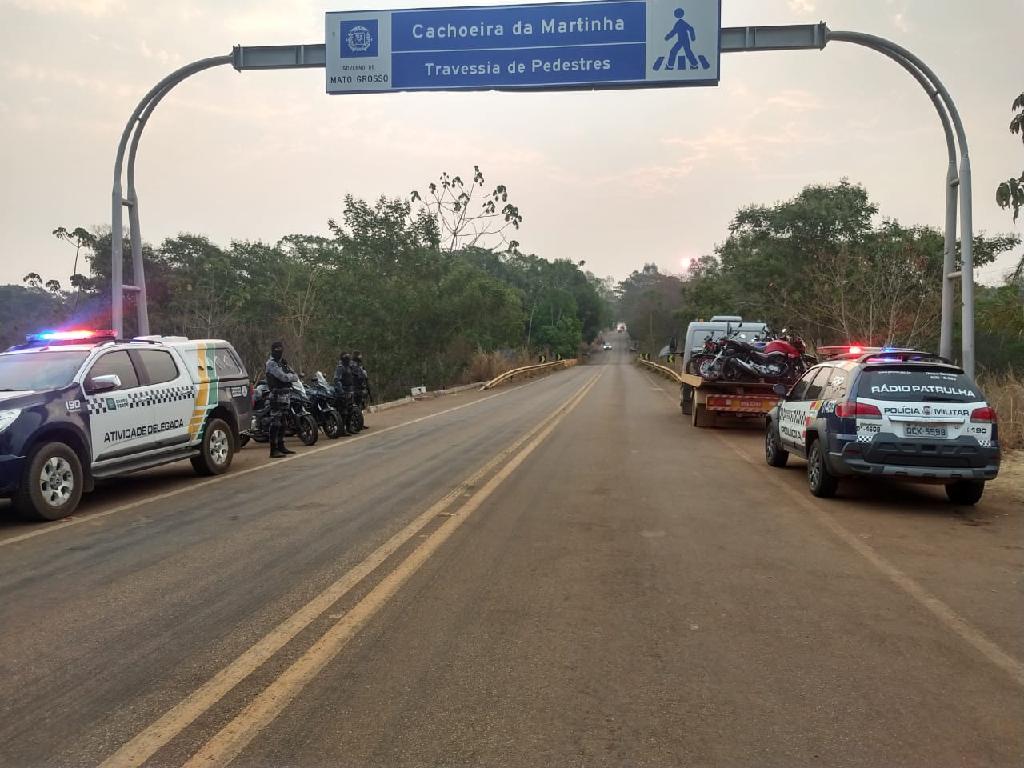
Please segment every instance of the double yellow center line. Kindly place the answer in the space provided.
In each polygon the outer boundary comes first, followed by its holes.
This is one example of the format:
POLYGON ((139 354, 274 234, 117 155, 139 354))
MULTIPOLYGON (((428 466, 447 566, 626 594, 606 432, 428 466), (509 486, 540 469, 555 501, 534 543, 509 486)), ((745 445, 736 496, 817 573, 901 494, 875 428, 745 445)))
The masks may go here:
POLYGON ((191 768, 228 765, 264 728, 274 720, 400 588, 461 525, 510 476, 584 398, 602 374, 598 373, 524 436, 513 442, 331 585, 254 644, 250 648, 105 760, 100 768, 133 768, 144 763, 330 608, 393 554, 444 513, 450 515, 333 625, 313 645, 192 756, 185 764, 191 768), (478 491, 473 489, 491 473, 495 473, 478 491), (450 512, 457 502, 465 498, 462 504, 450 512))

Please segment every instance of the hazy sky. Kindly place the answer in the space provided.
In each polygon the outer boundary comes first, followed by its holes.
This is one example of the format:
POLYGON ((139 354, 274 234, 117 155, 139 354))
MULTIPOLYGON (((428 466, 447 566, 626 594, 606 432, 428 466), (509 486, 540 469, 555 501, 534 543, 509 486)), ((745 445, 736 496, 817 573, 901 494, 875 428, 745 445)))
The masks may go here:
MULTIPOLYGON (((469 177, 479 163, 491 183, 505 183, 526 219, 519 237, 524 249, 551 258, 585 259, 595 273, 622 277, 649 260, 674 273, 721 242, 738 206, 789 199, 808 183, 837 182, 842 176, 864 184, 883 213, 904 223, 942 226, 946 153, 938 121, 926 94, 901 68, 875 52, 836 42, 823 51, 725 54, 720 87, 615 92, 412 94, 377 96, 326 96, 323 69, 236 73, 230 66, 200 74, 175 90, 157 110, 141 145, 138 174, 143 237, 153 243, 182 231, 203 233, 220 243, 249 238, 273 241, 291 232, 323 233, 346 193, 367 197, 406 195, 446 169, 469 177)), ((420 2, 268 0, 0 0, 0 171, 2 175, 0 282, 18 282, 28 270, 67 282, 74 252, 51 236, 53 228, 109 224, 113 155, 124 122, 142 95, 165 74, 191 60, 230 52, 233 44, 323 43, 325 10, 419 6, 420 2)), ((1024 0, 723 0, 723 25, 827 22, 831 28, 871 32, 896 40, 921 56, 946 82, 964 117, 973 160, 976 231, 1014 232, 1010 215, 994 205, 995 184, 1024 167, 1021 141, 1007 132, 1011 101, 1024 87, 1019 45, 1024 22, 1024 0)), ((1019 256, 1019 252, 979 275, 986 283, 995 279, 1019 256)))

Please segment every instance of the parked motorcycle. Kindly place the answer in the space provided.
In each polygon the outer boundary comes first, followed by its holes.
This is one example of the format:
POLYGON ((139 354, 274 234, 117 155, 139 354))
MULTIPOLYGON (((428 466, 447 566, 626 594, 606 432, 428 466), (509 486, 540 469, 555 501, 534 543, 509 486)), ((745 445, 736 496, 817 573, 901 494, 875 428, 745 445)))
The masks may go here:
MULTIPOLYGON (((319 425, 310 411, 310 402, 304 386, 300 380, 292 383, 292 389, 289 395, 289 406, 285 411, 283 422, 285 436, 298 436, 303 444, 310 446, 316 444, 319 434, 319 425)), ((254 441, 264 443, 269 441, 270 415, 270 391, 264 380, 254 388, 254 398, 253 415, 249 434, 254 441)))
POLYGON ((340 419, 340 428, 336 436, 355 434, 364 428, 362 409, 359 405, 360 398, 365 401, 365 392, 351 391, 346 392, 331 383, 321 371, 317 371, 311 379, 310 386, 318 395, 322 395, 340 419))
POLYGON ((335 404, 336 400, 334 389, 321 371, 317 371, 307 382, 305 386, 310 405, 310 412, 326 436, 330 439, 335 439, 342 435, 347 434, 342 417, 335 404))

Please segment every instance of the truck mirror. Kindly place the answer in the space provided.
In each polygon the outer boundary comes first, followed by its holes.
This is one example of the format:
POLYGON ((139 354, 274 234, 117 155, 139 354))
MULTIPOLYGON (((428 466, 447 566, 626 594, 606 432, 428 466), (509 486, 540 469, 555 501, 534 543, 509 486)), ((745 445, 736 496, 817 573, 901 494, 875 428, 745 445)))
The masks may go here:
POLYGON ((781 397, 785 397, 788 392, 787 388, 781 383, 776 383, 773 387, 773 392, 777 395, 781 397))

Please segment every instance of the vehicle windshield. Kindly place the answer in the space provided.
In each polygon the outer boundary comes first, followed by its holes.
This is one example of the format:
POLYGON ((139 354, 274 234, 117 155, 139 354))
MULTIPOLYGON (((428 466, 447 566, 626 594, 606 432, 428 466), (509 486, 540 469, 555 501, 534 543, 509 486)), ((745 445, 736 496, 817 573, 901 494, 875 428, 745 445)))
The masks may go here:
POLYGON ((66 351, 0 354, 0 391, 37 391, 57 389, 68 385, 87 357, 88 351, 66 351))
POLYGON ((858 392, 860 397, 889 401, 943 402, 972 402, 985 399, 977 386, 966 374, 947 371, 931 370, 894 369, 869 370, 864 373, 858 392))

